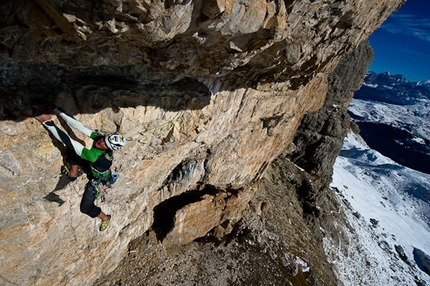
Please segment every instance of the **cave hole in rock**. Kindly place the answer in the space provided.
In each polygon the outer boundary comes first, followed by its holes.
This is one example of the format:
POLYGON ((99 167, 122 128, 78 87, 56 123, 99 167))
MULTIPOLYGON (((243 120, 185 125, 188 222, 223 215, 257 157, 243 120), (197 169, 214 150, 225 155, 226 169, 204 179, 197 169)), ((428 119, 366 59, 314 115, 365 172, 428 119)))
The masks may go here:
POLYGON ((214 196, 218 193, 223 191, 211 185, 200 186, 198 189, 188 191, 177 196, 172 197, 162 202, 154 207, 154 221, 151 229, 155 232, 156 236, 159 241, 163 241, 169 232, 173 229, 174 225, 174 219, 177 211, 183 208, 187 205, 201 201, 203 196, 208 194, 214 196))

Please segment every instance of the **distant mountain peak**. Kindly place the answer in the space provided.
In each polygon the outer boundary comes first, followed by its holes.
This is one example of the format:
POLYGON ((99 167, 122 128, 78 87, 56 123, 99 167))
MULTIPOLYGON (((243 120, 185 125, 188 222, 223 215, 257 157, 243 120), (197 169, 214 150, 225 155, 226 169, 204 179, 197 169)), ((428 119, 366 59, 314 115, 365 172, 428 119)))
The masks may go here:
POLYGON ((425 86, 430 88, 430 79, 423 81, 419 81, 417 82, 417 86, 425 86))
POLYGON ((356 91, 354 97, 358 99, 371 100, 400 105, 411 105, 423 100, 427 100, 430 99, 430 80, 418 82, 409 82, 403 75, 399 74, 394 75, 389 72, 377 73, 371 71, 365 76, 364 83, 360 89, 356 91))
POLYGON ((370 72, 366 75, 365 82, 368 83, 374 83, 374 81, 376 81, 380 84, 390 85, 394 85, 400 83, 409 83, 409 81, 403 75, 399 74, 392 74, 388 71, 387 71, 383 73, 380 73, 370 72))

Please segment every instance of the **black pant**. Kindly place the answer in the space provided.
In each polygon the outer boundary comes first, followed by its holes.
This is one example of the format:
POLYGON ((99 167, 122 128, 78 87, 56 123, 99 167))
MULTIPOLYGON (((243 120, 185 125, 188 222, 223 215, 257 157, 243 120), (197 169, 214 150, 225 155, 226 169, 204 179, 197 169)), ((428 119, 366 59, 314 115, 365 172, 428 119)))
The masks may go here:
POLYGON ((90 181, 86 184, 85 189, 80 205, 80 211, 85 214, 93 218, 97 217, 101 212, 101 208, 97 207, 94 203, 96 199, 96 190, 91 181, 90 181))
POLYGON ((97 190, 92 184, 92 179, 90 168, 90 162, 83 159, 74 152, 74 150, 67 148, 67 154, 66 161, 73 165, 79 165, 84 172, 86 173, 89 180, 86 185, 85 188, 80 205, 80 211, 85 214, 93 218, 97 217, 101 212, 101 208, 97 207, 94 203, 96 199, 96 194, 97 190))

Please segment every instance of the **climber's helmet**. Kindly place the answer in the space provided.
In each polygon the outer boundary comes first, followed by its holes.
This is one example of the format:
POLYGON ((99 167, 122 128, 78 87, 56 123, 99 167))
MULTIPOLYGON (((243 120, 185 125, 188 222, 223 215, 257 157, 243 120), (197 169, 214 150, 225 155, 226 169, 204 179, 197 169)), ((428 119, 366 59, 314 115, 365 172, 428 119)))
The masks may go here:
POLYGON ((106 135, 104 139, 107 147, 111 150, 119 150, 123 148, 125 146, 126 142, 125 138, 121 135, 119 134, 108 134, 110 135, 106 135))

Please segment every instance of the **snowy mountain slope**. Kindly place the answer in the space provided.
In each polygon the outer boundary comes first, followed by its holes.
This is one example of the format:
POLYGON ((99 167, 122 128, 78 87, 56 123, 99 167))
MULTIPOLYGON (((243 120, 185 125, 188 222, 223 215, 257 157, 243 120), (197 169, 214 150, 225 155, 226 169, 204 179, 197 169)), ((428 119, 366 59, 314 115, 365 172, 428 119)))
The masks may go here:
POLYGON ((349 114, 359 126, 361 130, 361 135, 372 148, 391 158, 396 162, 422 172, 430 174, 430 116, 428 111, 430 110, 430 102, 423 102, 412 105, 398 105, 357 99, 353 99, 349 108, 349 114))
POLYGON ((360 134, 370 147, 391 158, 402 165, 430 174, 430 85, 428 81, 414 83, 407 81, 402 75, 378 74, 370 73, 366 76, 364 85, 356 92, 348 110, 351 117, 359 126, 361 130, 360 134))
POLYGON ((353 119, 360 121, 377 123, 389 125, 408 131, 416 137, 421 138, 426 140, 430 140, 430 100, 425 101, 415 104, 406 106, 358 99, 354 98, 349 106, 348 110, 353 119))
POLYGON ((430 266, 430 257, 425 257, 425 254, 430 254, 430 175, 418 172, 400 165, 368 147, 361 137, 350 132, 345 140, 343 149, 335 164, 335 170, 331 187, 337 190, 338 199, 343 202, 340 212, 344 212, 347 219, 349 229, 343 230, 345 242, 343 246, 329 235, 325 238, 324 245, 327 253, 335 267, 338 277, 346 285, 430 285, 430 269, 425 273, 422 269, 426 270, 430 266), (429 259, 426 263, 425 258, 429 259))

